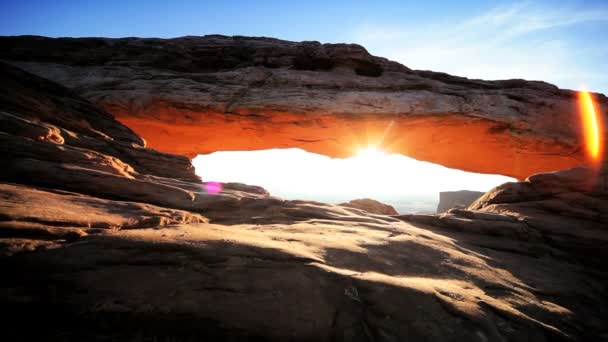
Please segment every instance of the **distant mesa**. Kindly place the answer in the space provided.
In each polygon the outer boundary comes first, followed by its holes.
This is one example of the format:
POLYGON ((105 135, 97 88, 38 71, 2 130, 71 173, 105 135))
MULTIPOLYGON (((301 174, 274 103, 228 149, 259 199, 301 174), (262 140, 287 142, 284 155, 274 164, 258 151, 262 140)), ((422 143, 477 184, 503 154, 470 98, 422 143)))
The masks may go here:
POLYGON ((484 195, 484 192, 464 190, 458 191, 450 191, 440 192, 440 198, 439 203, 437 209, 437 213, 441 213, 446 212, 450 209, 455 208, 459 209, 463 209, 467 207, 483 195, 484 195))
POLYGON ((348 202, 339 204, 340 206, 344 206, 364 210, 370 213, 376 214, 387 215, 398 215, 397 210, 392 206, 372 199, 366 198, 361 199, 355 199, 348 202))

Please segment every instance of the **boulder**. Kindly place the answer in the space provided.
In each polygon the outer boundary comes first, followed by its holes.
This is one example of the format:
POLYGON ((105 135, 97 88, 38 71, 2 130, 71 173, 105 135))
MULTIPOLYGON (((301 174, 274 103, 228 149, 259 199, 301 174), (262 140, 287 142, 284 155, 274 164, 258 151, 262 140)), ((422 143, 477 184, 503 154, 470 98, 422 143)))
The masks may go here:
POLYGON ((360 209, 371 213, 383 215, 399 215, 395 208, 390 205, 382 203, 373 199, 365 198, 362 199, 355 199, 345 203, 341 203, 338 205, 353 208, 360 209))

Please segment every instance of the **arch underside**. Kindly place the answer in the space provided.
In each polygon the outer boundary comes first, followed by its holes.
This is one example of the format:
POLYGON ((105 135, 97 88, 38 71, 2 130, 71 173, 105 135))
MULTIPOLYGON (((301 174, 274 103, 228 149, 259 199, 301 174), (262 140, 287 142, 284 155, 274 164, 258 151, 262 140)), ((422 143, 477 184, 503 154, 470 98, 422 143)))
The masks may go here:
POLYGON ((148 141, 146 146, 166 152, 192 157, 217 151, 240 151, 280 148, 300 148, 310 152, 340 158, 352 157, 360 150, 372 146, 388 153, 402 154, 416 159, 440 164, 452 168, 479 173, 500 174, 521 179, 535 173, 564 169, 585 163, 579 146, 561 143, 552 138, 519 135, 509 127, 490 120, 455 114, 408 117, 382 116, 363 120, 346 116, 336 115, 310 114, 305 115, 283 112, 266 113, 262 115, 228 115, 221 113, 169 113, 161 111, 140 116, 117 115, 117 119, 148 141))

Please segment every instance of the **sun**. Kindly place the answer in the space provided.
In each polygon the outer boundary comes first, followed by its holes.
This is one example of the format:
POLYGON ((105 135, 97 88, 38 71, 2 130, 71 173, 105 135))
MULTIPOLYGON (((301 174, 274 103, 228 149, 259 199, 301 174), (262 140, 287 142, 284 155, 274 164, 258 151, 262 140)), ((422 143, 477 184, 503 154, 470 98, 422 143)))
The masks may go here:
POLYGON ((359 184, 359 186, 364 186, 368 187, 373 185, 374 188, 385 185, 386 178, 381 175, 390 168, 390 159, 387 154, 383 151, 373 146, 359 150, 356 156, 350 158, 350 166, 367 179, 368 183, 366 184, 359 184), (371 183, 368 181, 373 180, 371 183))
POLYGON ((356 158, 364 159, 368 160, 377 159, 382 157, 386 155, 383 151, 377 148, 372 146, 373 147, 369 147, 359 150, 356 156, 356 158))

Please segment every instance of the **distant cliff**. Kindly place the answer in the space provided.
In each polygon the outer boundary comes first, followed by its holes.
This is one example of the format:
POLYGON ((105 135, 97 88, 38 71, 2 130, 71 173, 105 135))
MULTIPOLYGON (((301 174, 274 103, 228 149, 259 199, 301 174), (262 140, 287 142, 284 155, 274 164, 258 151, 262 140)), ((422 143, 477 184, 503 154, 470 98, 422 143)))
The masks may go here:
POLYGON ((472 203, 484 194, 484 192, 464 190, 459 191, 452 191, 440 192, 440 200, 437 209, 437 213, 445 212, 452 208, 462 208, 466 207, 472 203))

